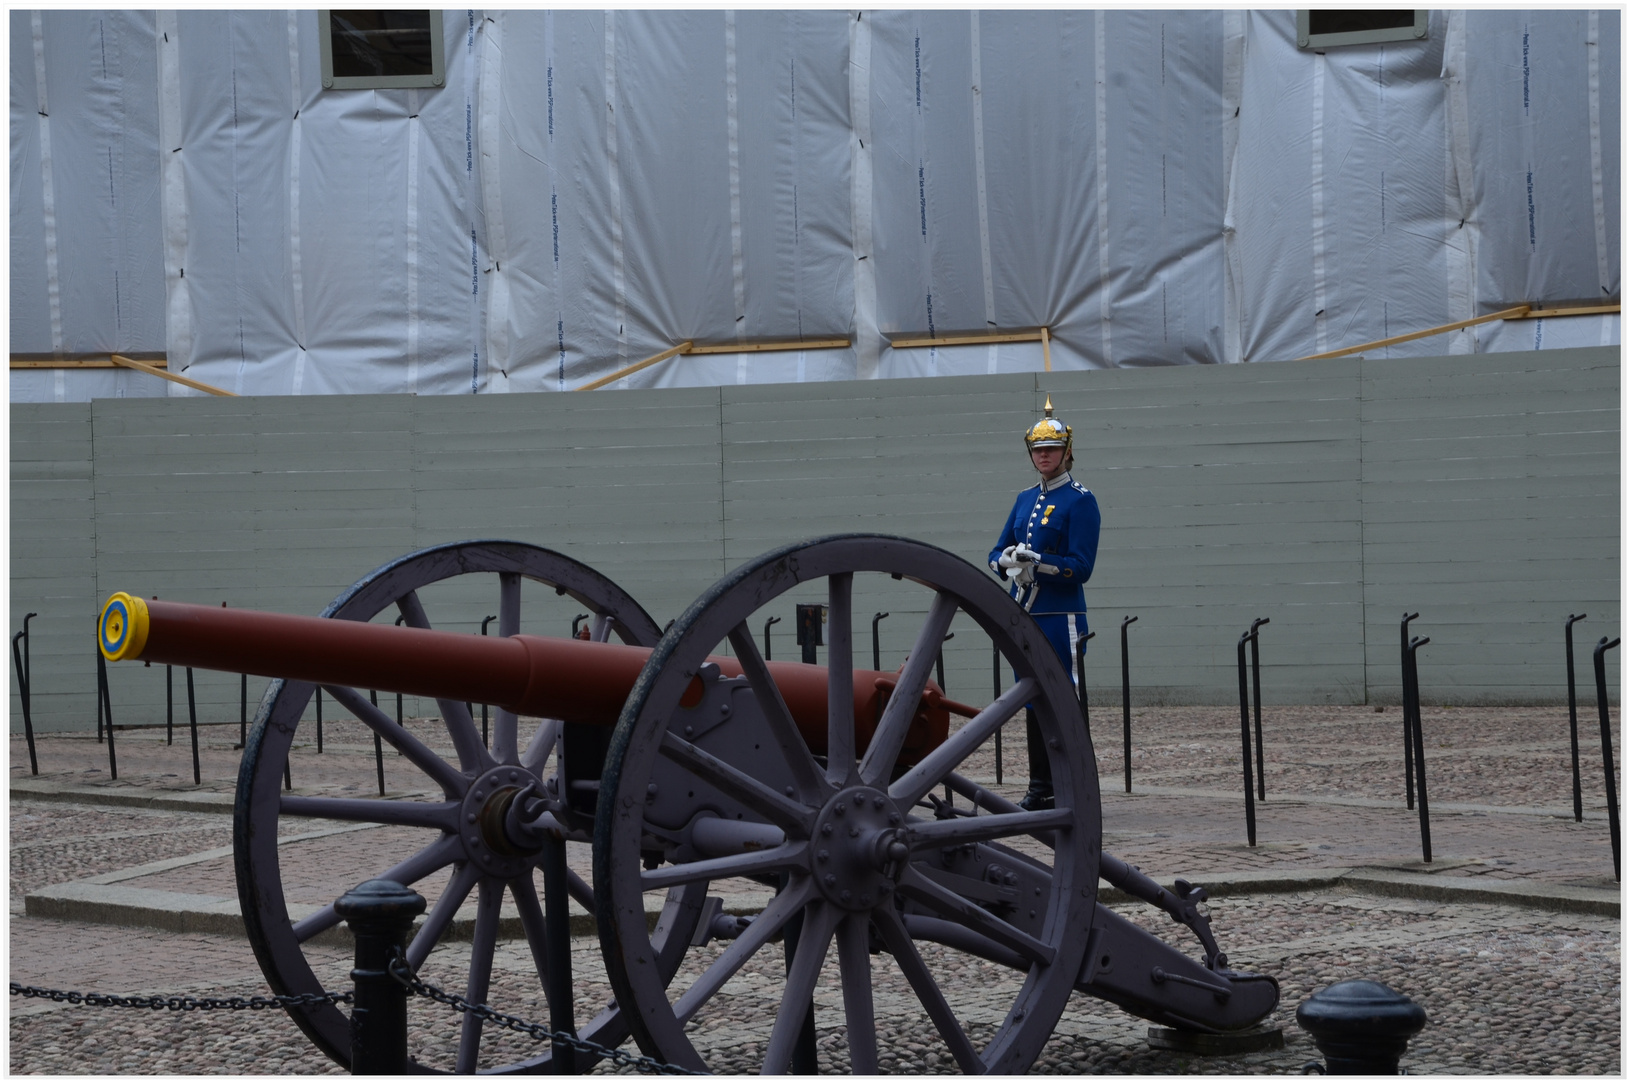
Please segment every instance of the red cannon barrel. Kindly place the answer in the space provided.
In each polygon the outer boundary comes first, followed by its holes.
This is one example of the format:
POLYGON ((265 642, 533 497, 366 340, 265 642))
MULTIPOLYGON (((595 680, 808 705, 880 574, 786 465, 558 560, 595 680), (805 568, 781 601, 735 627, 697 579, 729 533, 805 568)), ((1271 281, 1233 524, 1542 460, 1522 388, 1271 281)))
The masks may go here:
MULTIPOLYGON (((613 726, 652 649, 625 645, 526 635, 495 637, 154 600, 149 602, 119 591, 106 602, 99 625, 99 646, 108 660, 136 660, 496 705, 518 714, 592 725, 613 726)), ((827 668, 799 663, 771 661, 766 665, 811 751, 823 753, 827 734, 827 668)), ((972 715, 976 710, 948 700, 929 681, 905 742, 906 760, 927 751, 947 738, 949 712, 972 715)), ((854 670, 855 742, 866 747, 896 682, 893 673, 854 670)), ((733 658, 709 656, 727 678, 743 672, 733 658)))

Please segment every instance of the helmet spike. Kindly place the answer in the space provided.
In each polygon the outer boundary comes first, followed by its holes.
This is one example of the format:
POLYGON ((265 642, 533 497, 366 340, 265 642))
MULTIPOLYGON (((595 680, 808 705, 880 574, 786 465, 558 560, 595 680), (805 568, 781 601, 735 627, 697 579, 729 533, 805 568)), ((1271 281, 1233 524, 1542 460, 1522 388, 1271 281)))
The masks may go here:
POLYGON ((1031 450, 1045 446, 1060 446, 1066 451, 1071 451, 1072 437, 1072 429, 1054 416, 1054 408, 1048 393, 1044 408, 1045 417, 1027 429, 1024 436, 1026 447, 1031 450))
POLYGON ((1049 394, 1047 394, 1044 409, 1045 415, 1048 419, 1053 416, 1053 406, 1049 394))

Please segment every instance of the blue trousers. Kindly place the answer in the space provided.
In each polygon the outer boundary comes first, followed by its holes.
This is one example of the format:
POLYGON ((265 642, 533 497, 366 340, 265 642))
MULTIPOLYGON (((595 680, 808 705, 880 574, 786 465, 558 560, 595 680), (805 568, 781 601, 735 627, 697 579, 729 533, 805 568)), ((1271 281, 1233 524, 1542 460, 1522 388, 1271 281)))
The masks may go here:
MULTIPOLYGON (((1081 614, 1034 615, 1036 622, 1060 660, 1073 683, 1077 687, 1081 673, 1075 669, 1077 643, 1088 633, 1086 615, 1081 614)), ((1026 725, 1029 757, 1030 789, 1048 793, 1053 790, 1052 772, 1047 749, 1031 708, 1026 713, 1026 725)))

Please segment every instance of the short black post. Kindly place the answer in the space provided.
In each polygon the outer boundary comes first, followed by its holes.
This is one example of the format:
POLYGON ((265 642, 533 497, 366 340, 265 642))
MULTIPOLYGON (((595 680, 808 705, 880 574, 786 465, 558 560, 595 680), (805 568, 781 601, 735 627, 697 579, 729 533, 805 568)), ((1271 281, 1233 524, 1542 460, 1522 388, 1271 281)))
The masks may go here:
MULTIPOLYGON (((483 744, 489 749, 490 745, 489 730, 489 707, 487 703, 482 703, 482 724, 483 744)), ((488 636, 488 624, 497 618, 496 614, 484 618, 481 624, 481 636, 488 636)))
POLYGON ((817 664, 817 647, 826 644, 823 640, 823 627, 826 615, 825 606, 817 604, 797 604, 795 609, 796 615, 796 642, 801 648, 801 661, 806 664, 817 664))
MULTIPOLYGON (((944 668, 943 650, 942 643, 940 643, 937 654, 936 661, 936 668, 937 680, 940 690, 947 691, 944 668)), ((950 632, 943 640, 944 643, 953 638, 954 634, 950 632)))
POLYGON ((1252 771, 1252 751, 1250 741, 1247 664, 1246 647, 1252 634, 1245 632, 1237 641, 1237 661, 1241 724, 1242 765, 1247 839, 1250 847, 1256 846, 1256 820, 1252 771))
POLYGON ((107 676, 105 658, 98 647, 97 654, 98 676, 98 695, 99 725, 104 714, 106 719, 106 725, 110 778, 116 780, 118 776, 117 769, 113 726, 111 714, 110 694, 107 676))
POLYGON ((318 685, 314 691, 315 700, 317 753, 321 754, 323 750, 323 727, 322 704, 322 688, 318 685))
MULTIPOLYGON (((385 783, 381 736, 375 728, 374 732, 375 754, 378 787, 380 797, 385 796, 385 783)), ((377 707, 376 690, 370 690, 369 694, 371 703, 376 711, 377 707)))
POLYGON ((374 879, 351 889, 334 903, 335 911, 348 922, 355 940, 355 965, 351 974, 355 987, 351 1023, 351 1073, 358 1075, 389 1075, 407 1072, 407 1012, 408 988, 389 974, 390 962, 401 955, 407 930, 426 907, 425 898, 405 885, 385 879, 374 879))
POLYGON ((1408 661, 1408 623, 1418 617, 1418 613, 1404 613, 1400 625, 1401 645, 1403 742, 1404 750, 1406 805, 1409 810, 1414 808, 1414 782, 1412 722, 1412 713, 1408 704, 1413 689, 1408 661))
POLYGON ((770 628, 775 624, 781 622, 781 618, 772 616, 766 619, 763 628, 763 652, 765 661, 772 659, 771 640, 770 628))
POLYGON ((19 694, 32 775, 38 775, 36 747, 31 720, 31 661, 29 649, 28 621, 38 614, 31 611, 24 618, 23 627, 12 639, 13 658, 18 678, 19 694))
POLYGON ((1603 754, 1607 803, 1615 877, 1617 881, 1621 881, 1621 846, 1619 814, 1615 781, 1615 765, 1610 726, 1604 653, 1620 644, 1619 638, 1613 640, 1602 637, 1594 651, 1594 663, 1600 719, 1601 741, 1603 754))
POLYGON ((1126 794, 1132 791, 1131 769, 1131 712, 1129 688, 1128 639, 1128 626, 1138 620, 1138 616, 1126 616, 1121 623, 1121 663, 1123 714, 1124 774, 1126 794))
MULTIPOLYGON (((555 1031, 576 1035, 573 998, 568 881, 564 838, 551 832, 544 834, 541 858, 545 907, 544 920, 549 984, 546 989, 550 1013, 550 1028, 555 1031)), ((555 1040, 552 1046, 552 1062, 555 1074, 570 1075, 579 1072, 574 1048, 555 1040)))
POLYGON ((186 667, 187 692, 191 738, 192 759, 195 785, 201 785, 201 777, 199 751, 199 739, 195 699, 194 676, 192 667, 186 667))
POLYGON ((1568 616, 1565 626, 1567 676, 1573 785, 1573 809, 1575 822, 1583 821, 1583 811, 1580 772, 1578 723, 1574 666, 1573 634, 1572 627, 1575 622, 1587 618, 1585 614, 1568 616))
POLYGON ((166 745, 173 745, 173 665, 165 665, 166 677, 166 745))
MULTIPOLYGON (((1003 726, 995 730, 995 768, 997 785, 1003 785, 1003 726)), ((1001 693, 1000 654, 999 647, 996 642, 993 646, 993 674, 992 678, 993 692, 991 701, 998 699, 1001 693)))
POLYGON ((1410 714, 1410 728, 1412 737, 1423 860, 1426 864, 1432 861, 1432 850, 1430 833, 1423 737, 1421 731, 1421 701, 1417 671, 1416 650, 1431 640, 1427 637, 1412 637, 1409 642, 1405 660, 1410 686, 1410 694, 1406 709, 1410 714))
POLYGON ((247 716, 247 673, 240 675, 240 743, 234 748, 241 750, 246 748, 247 716))
POLYGON ((1424 1027, 1428 1020, 1424 1009, 1407 997, 1376 981, 1358 979, 1339 982, 1304 1000, 1296 1010, 1296 1022, 1311 1036, 1326 1060, 1328 1075, 1396 1075, 1409 1039, 1424 1027))
MULTIPOLYGON (((97 692, 98 696, 96 718, 96 729, 98 746, 103 742, 103 701, 105 694, 105 674, 99 642, 97 652, 98 663, 97 674, 97 692)), ((96 621, 98 636, 100 633, 100 617, 96 621)))
POLYGON ((873 670, 881 670, 879 635, 879 621, 889 616, 891 612, 877 612, 872 619, 872 640, 873 670))
POLYGON ((1082 718, 1087 736, 1090 732, 1090 722, 1086 681, 1085 677, 1084 660, 1088 641, 1094 638, 1096 632, 1092 631, 1078 639, 1076 646, 1076 666, 1078 689, 1078 699, 1082 718))
POLYGON ((1266 798, 1265 783, 1265 771, 1263 759, 1263 732, 1261 712, 1261 693, 1258 633, 1258 628, 1269 623, 1269 618, 1260 618, 1253 621, 1250 628, 1253 693, 1257 796, 1262 801, 1266 798))
POLYGON ((289 758, 285 756, 284 778, 286 790, 292 791, 291 770, 291 764, 289 758))
POLYGON ((570 638, 575 639, 579 638, 579 628, 582 623, 592 616, 587 613, 580 613, 572 619, 570 638))

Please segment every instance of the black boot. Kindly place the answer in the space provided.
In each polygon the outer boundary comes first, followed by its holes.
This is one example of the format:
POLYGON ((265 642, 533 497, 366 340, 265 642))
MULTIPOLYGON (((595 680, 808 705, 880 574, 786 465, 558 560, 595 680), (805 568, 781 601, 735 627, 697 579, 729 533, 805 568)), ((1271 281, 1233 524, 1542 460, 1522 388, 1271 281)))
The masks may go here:
POLYGON ((1019 804, 1024 811, 1037 811, 1054 809, 1055 805, 1054 793, 1051 785, 1031 782, 1029 789, 1019 804))
POLYGON ((1023 809, 1030 811, 1052 809, 1055 804, 1051 770, 1048 752, 1033 713, 1029 710, 1026 717, 1026 722, 1030 780, 1028 790, 1020 804, 1023 809))

